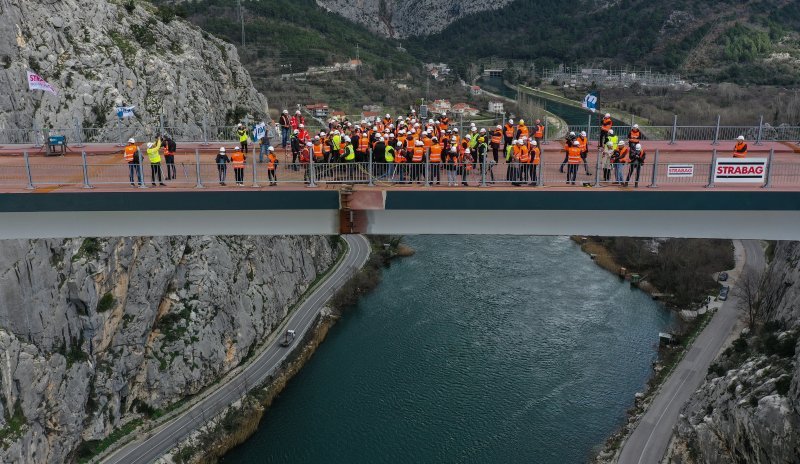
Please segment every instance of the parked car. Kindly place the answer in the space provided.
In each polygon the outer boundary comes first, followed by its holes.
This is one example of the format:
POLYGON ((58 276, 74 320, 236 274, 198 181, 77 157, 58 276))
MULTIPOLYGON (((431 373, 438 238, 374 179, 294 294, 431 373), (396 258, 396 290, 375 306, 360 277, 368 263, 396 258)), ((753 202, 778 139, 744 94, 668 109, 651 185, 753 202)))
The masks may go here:
POLYGON ((723 282, 727 281, 729 276, 727 272, 720 272, 718 276, 718 281, 723 282))
POLYGON ((723 286, 720 290, 719 294, 718 299, 722 301, 726 301, 728 297, 730 287, 728 286, 723 286))

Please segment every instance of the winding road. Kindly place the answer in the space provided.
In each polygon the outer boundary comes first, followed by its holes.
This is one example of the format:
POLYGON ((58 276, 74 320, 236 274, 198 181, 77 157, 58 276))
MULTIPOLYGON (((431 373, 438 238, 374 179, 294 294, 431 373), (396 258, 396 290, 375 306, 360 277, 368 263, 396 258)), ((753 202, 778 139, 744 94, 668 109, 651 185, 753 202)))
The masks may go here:
MULTIPOLYGON (((102 462, 110 464, 141 464, 153 462, 175 446, 178 442, 203 425, 229 405, 244 397, 250 389, 263 383, 268 376, 274 372, 291 351, 279 345, 281 337, 277 335, 268 346, 248 365, 241 371, 223 383, 215 386, 215 390, 196 402, 193 406, 174 418, 122 447, 106 458, 102 462)), ((348 235, 343 237, 349 248, 340 264, 309 294, 289 317, 283 327, 285 329, 294 329, 297 334, 295 343, 299 342, 311 327, 325 304, 348 278, 356 271, 364 266, 370 254, 370 246, 366 238, 360 235, 348 235)))
MULTIPOLYGON (((695 340, 691 347, 674 371, 662 386, 635 430, 624 444, 618 462, 620 464, 649 464, 661 462, 670 441, 682 407, 704 380, 711 362, 715 359, 734 327, 739 316, 738 301, 735 292, 731 291, 729 298, 716 313, 709 324, 695 340)), ((763 250, 758 240, 743 240, 744 260, 743 269, 764 270, 766 263, 763 250)))

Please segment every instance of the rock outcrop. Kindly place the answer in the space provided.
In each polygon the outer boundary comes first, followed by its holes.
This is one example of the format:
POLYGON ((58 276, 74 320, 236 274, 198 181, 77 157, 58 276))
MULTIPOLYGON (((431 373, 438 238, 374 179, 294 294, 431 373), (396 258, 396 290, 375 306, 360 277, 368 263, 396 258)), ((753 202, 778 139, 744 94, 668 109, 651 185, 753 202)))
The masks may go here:
POLYGON ((797 343, 800 332, 800 314, 798 307, 800 296, 800 242, 779 242, 766 276, 765 324, 755 333, 746 332, 709 368, 709 376, 684 407, 676 429, 673 445, 671 463, 787 463, 800 462, 800 348, 797 343))
MULTIPOLYGON (((234 46, 217 39, 180 19, 158 11, 151 3, 138 1, 81 0, 0 0, 0 87, 0 129, 29 129, 33 127, 65 130, 71 142, 76 126, 100 128, 84 135, 90 139, 116 133, 115 107, 122 104, 135 106, 136 118, 124 120, 124 136, 150 134, 156 130, 162 118, 164 126, 181 136, 200 138, 204 116, 209 126, 229 124, 246 115, 261 116, 266 108, 266 99, 254 89, 249 75, 240 62, 234 46), (28 92, 26 78, 27 68, 38 73, 58 90, 57 96, 40 91, 28 92)), ((5 142, 30 141, 29 135, 9 131, 5 133, 5 142)))
POLYGON ((318 5, 330 11, 362 24, 374 32, 393 38, 401 38, 430 35, 441 31, 454 21, 466 15, 501 8, 513 0, 497 0, 493 1, 477 0, 447 0, 426 2, 403 0, 380 0, 376 1, 352 0, 316 0, 318 5))
POLYGON ((82 444, 106 438, 115 428, 139 416, 153 416, 183 398, 195 394, 241 363, 277 326, 305 289, 335 261, 339 241, 324 237, 161 237, 111 239, 0 241, 0 462, 31 463, 63 463, 75 459, 82 444))

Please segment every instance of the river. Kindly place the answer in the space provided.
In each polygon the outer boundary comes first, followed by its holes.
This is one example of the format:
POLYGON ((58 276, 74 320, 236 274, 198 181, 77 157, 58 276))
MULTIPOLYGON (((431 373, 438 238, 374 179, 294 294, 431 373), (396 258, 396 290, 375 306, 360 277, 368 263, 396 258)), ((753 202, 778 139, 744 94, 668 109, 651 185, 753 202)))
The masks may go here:
POLYGON ((488 462, 569 463, 585 462, 593 450, 624 422, 635 393, 643 389, 655 358, 658 332, 670 326, 672 314, 640 291, 598 267, 567 237, 453 236, 418 236, 406 238, 417 254, 392 263, 380 285, 339 322, 311 360, 290 383, 265 416, 255 436, 223 458, 226 463, 440 463, 488 462))

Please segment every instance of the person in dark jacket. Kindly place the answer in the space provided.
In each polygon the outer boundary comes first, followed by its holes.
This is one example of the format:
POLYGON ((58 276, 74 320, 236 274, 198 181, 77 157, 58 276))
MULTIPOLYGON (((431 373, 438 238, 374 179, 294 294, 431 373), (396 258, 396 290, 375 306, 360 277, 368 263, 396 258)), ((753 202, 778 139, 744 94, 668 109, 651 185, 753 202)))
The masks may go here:
POLYGON ((220 147, 219 151, 216 157, 215 161, 217 165, 219 181, 220 185, 226 185, 225 181, 227 170, 227 164, 230 163, 230 159, 227 155, 224 147, 220 147))

